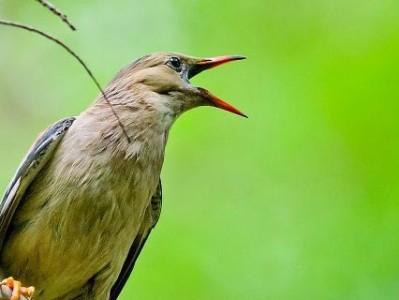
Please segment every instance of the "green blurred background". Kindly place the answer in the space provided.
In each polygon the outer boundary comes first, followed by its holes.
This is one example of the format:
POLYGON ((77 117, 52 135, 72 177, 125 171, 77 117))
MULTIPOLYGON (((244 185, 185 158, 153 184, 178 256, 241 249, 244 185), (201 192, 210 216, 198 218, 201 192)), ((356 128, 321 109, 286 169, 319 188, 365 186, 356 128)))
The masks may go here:
MULTIPOLYGON (((260 0, 238 1, 216 0, 114 1, 54 1, 80 29, 74 33, 35 1, 1 1, 0 17, 19 21, 47 30, 68 43, 89 65, 103 85, 122 67, 134 59, 154 51, 175 51, 201 56, 240 54, 247 56, 249 60, 233 63, 200 75, 193 81, 235 105, 250 116, 248 120, 211 108, 200 108, 185 114, 175 125, 171 133, 162 175, 164 191, 162 216, 151 236, 120 299, 399 299, 399 2, 395 0, 352 1, 260 0)), ((59 47, 35 35, 10 28, 0 27, 0 190, 4 189, 24 154, 39 131, 59 118, 78 114, 92 102, 99 92, 80 66, 59 47)))

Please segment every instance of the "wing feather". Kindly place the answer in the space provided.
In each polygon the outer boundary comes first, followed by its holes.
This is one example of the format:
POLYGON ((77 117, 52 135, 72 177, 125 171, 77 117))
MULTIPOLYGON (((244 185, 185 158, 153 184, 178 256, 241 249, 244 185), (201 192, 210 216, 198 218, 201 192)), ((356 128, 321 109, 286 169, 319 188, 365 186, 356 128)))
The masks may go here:
POLYGON ((75 120, 72 116, 71 118, 62 119, 49 127, 46 131, 41 134, 26 155, 6 190, 0 205, 0 249, 2 249, 3 242, 14 214, 22 199, 26 190, 30 184, 35 178, 40 171, 52 156, 57 146, 66 132, 75 120))
POLYGON ((147 209, 146 213, 148 216, 145 220, 149 220, 149 222, 144 221, 142 224, 138 233, 130 248, 130 249, 118 278, 111 290, 110 300, 116 300, 127 281, 130 275, 145 243, 148 237, 152 230, 155 226, 159 218, 161 210, 162 204, 162 188, 160 180, 156 191, 152 197, 151 202, 147 209))

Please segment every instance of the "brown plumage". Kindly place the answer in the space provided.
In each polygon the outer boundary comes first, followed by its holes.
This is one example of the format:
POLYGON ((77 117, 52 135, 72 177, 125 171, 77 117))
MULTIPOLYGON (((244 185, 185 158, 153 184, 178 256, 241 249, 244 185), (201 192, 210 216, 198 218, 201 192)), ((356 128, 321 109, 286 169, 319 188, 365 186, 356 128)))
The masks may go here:
POLYGON ((189 109, 203 105, 211 105, 243 115, 239 111, 206 91, 190 84, 189 78, 204 70, 241 57, 231 56, 203 59, 168 53, 157 53, 140 59, 120 71, 104 90, 129 138, 124 133, 105 99, 101 96, 86 110, 77 117, 62 120, 53 125, 39 137, 24 160, 5 194, 0 210, 0 276, 13 276, 23 282, 36 287, 36 297, 41 300, 70 299, 116 299, 127 279, 146 239, 159 217, 161 205, 161 195, 160 176, 169 129, 178 116, 189 109))

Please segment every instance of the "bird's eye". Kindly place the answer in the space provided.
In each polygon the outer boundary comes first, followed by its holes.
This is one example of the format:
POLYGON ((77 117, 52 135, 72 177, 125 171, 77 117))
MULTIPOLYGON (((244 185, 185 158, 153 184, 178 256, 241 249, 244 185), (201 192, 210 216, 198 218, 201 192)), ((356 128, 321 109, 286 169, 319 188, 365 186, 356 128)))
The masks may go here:
POLYGON ((171 57, 168 61, 168 65, 174 69, 175 70, 179 72, 182 70, 182 64, 181 60, 177 57, 171 57))

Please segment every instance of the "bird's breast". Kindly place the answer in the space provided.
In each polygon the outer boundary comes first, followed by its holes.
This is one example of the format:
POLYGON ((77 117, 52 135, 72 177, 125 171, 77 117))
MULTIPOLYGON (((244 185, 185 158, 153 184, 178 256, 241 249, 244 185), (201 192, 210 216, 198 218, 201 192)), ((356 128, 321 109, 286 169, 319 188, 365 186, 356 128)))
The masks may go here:
POLYGON ((48 173, 46 186, 57 186, 59 190, 47 189, 42 192, 42 198, 51 197, 55 198, 53 215, 59 214, 63 216, 59 226, 63 226, 79 235, 91 238, 93 243, 105 243, 110 242, 117 238, 130 244, 138 229, 145 209, 149 204, 150 199, 157 186, 163 159, 163 155, 155 154, 148 150, 149 146, 144 148, 143 141, 137 146, 134 141, 122 148, 114 144, 99 143, 98 147, 90 147, 86 145, 80 149, 71 150, 68 144, 62 145, 46 171, 48 173))
MULTIPOLYGON (((145 211, 157 186, 163 159, 163 148, 155 154, 146 144, 146 149, 142 148, 146 141, 141 145, 127 145, 123 148, 119 144, 96 143, 91 139, 85 141, 74 139, 73 131, 61 144, 52 158, 29 188, 25 198, 14 219, 14 230, 10 235, 5 256, 6 260, 17 255, 19 261, 13 266, 17 270, 23 269, 34 274, 33 285, 37 279, 52 285, 53 281, 61 278, 49 278, 49 274, 60 277, 56 274, 63 274, 63 281, 69 285, 68 280, 75 280, 77 286, 108 265, 116 270, 114 276, 118 273, 141 224, 145 211), (45 261, 46 270, 40 269, 45 261), (79 278, 75 277, 79 272, 79 278)), ((161 138, 153 144, 162 143, 161 138)))

